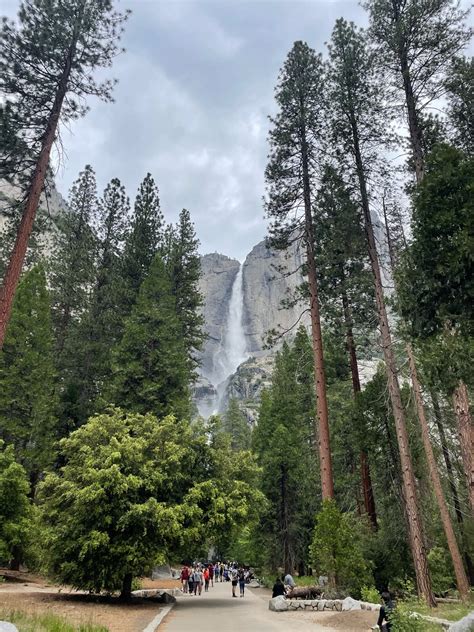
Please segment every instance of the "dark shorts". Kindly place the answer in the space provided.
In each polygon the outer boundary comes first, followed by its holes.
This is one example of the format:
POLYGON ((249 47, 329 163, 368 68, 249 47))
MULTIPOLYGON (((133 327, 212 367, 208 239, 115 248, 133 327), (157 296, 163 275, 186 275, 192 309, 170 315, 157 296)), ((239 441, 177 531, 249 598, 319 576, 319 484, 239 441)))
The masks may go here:
POLYGON ((237 582, 238 584, 237 580, 232 580, 232 586, 237 586, 237 582))

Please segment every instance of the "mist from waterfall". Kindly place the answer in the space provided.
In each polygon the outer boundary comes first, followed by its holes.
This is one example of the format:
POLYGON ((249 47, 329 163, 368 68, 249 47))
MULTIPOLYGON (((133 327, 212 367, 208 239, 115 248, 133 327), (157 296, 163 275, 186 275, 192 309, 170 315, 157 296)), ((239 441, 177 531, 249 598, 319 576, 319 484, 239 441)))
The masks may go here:
POLYGON ((211 381, 216 387, 221 384, 236 371, 239 365, 247 359, 246 344, 242 321, 243 313, 243 265, 240 265, 232 287, 227 323, 222 342, 213 359, 213 373, 211 381))

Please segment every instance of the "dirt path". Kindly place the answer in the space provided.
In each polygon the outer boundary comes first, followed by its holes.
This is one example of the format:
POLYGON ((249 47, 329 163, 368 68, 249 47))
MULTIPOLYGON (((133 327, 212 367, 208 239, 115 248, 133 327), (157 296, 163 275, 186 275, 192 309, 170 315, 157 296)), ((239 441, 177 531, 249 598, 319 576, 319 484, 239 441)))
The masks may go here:
POLYGON ((302 613, 290 612, 276 613, 268 610, 268 592, 262 589, 247 590, 244 599, 231 597, 231 586, 227 583, 220 583, 200 597, 185 595, 178 597, 176 606, 161 625, 158 632, 182 632, 189 630, 196 632, 207 632, 216 628, 221 632, 288 632, 338 632, 342 630, 353 632, 367 631, 369 626, 374 624, 374 613, 359 612, 353 613, 302 613))

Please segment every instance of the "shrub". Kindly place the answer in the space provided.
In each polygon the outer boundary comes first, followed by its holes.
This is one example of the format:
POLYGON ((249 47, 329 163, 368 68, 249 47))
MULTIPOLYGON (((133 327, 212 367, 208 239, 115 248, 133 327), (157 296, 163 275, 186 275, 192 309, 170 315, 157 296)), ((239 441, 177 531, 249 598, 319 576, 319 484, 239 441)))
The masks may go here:
POLYGON ((367 587, 369 586, 363 586, 361 589, 361 599, 367 602, 376 604, 380 602, 380 594, 378 590, 373 586, 367 587))
POLYGON ((433 591, 438 595, 442 595, 454 587, 454 578, 451 560, 447 551, 440 547, 435 547, 428 553, 428 562, 431 575, 433 591))

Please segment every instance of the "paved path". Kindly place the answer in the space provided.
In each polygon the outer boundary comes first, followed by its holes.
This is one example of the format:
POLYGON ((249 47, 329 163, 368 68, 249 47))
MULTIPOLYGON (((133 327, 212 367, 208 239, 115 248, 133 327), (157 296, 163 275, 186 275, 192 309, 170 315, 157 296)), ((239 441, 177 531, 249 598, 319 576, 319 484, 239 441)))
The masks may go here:
POLYGON ((231 585, 225 582, 216 584, 214 588, 210 587, 208 593, 203 592, 201 597, 186 595, 177 598, 177 603, 171 612, 159 628, 159 632, 209 632, 215 630, 219 632, 290 632, 332 632, 329 628, 320 626, 306 618, 302 621, 297 613, 284 612, 279 614, 268 610, 268 599, 258 596, 258 588, 253 592, 246 588, 245 597, 232 598, 231 585))

